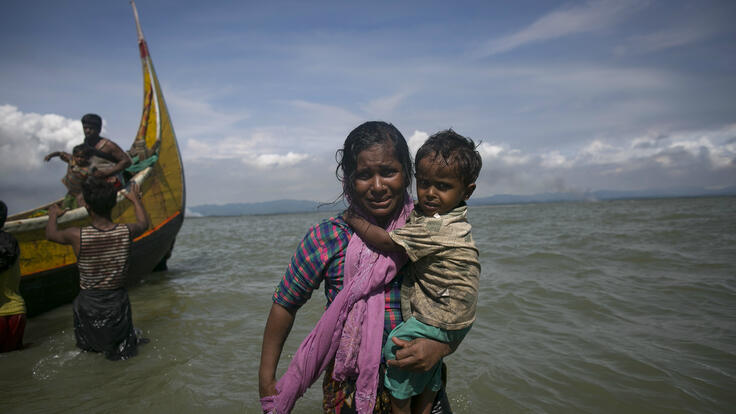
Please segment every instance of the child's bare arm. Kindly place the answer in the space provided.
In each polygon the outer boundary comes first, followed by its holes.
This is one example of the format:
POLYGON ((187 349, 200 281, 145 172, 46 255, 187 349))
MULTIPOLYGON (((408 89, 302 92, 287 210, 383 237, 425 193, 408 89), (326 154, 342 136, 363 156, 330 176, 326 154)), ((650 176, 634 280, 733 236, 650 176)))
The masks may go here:
POLYGON ((368 244, 375 247, 380 250, 385 251, 400 252, 405 251, 403 247, 393 241, 386 230, 376 225, 372 224, 360 216, 349 210, 343 215, 345 220, 359 236, 363 240, 368 244))
POLYGON ((61 151, 57 151, 50 153, 44 157, 44 160, 48 162, 49 161, 54 157, 58 157, 63 161, 67 163, 71 160, 71 155, 65 152, 61 151))
POLYGON ((131 182, 129 190, 123 195, 133 203, 136 217, 136 223, 130 224, 128 225, 131 232, 131 237, 137 237, 147 230, 149 223, 146 212, 141 200, 141 194, 137 183, 131 182))
POLYGON ((72 227, 64 229, 58 229, 57 218, 65 213, 58 205, 54 204, 50 206, 48 213, 48 221, 46 229, 46 236, 47 240, 61 244, 72 245, 75 254, 78 254, 80 245, 80 235, 79 228, 75 227, 72 227))

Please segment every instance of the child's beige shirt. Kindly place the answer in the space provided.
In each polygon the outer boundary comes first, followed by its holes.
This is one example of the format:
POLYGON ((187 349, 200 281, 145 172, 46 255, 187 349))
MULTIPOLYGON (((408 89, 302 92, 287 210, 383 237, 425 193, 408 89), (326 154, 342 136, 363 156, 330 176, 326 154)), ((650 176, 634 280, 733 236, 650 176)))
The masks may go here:
POLYGON ((415 210, 411 214, 408 223, 403 227, 390 232, 391 238, 405 249, 408 256, 412 262, 404 277, 401 292, 402 315, 405 321, 412 316, 422 322, 442 329, 451 330, 463 329, 471 325, 475 318, 480 272, 478 252, 471 234, 471 226, 467 220, 467 207, 464 203, 443 216, 424 217, 415 210))

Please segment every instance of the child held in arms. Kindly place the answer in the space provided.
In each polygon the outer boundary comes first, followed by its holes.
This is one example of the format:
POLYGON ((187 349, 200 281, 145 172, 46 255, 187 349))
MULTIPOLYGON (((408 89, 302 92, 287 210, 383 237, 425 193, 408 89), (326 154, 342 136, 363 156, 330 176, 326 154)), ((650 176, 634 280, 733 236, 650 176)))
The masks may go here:
MULTIPOLYGON (((476 188, 475 182, 482 166, 482 160, 473 141, 450 130, 435 133, 419 149, 416 156, 416 170, 417 202, 406 226, 389 233, 350 211, 345 219, 360 237, 368 244, 385 251, 404 251, 412 262, 404 276, 401 292, 402 313, 404 321, 391 332, 384 348, 384 358, 389 361, 394 359, 398 344, 420 337, 428 338, 448 343, 455 350, 467 333, 475 319, 480 270, 478 252, 471 234, 471 226, 467 220, 466 202, 476 188)), ((442 386, 441 361, 426 373, 412 372, 388 365, 384 384, 392 394, 392 413, 429 413, 436 393, 442 386)))
POLYGON ((60 159, 68 164, 66 176, 61 181, 66 187, 68 191, 62 203, 62 209, 73 209, 79 206, 78 200, 81 196, 82 190, 82 184, 89 175, 93 172, 90 161, 93 151, 91 147, 85 144, 80 144, 74 147, 71 154, 61 151, 55 151, 45 156, 44 160, 48 162, 53 158, 58 156, 60 159))

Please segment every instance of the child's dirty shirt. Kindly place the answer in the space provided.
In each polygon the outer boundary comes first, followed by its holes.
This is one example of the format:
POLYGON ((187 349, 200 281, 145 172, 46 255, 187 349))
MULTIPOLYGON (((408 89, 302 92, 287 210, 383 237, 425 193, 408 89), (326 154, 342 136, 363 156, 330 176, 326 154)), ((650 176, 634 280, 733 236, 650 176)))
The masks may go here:
POLYGON ((408 320, 411 316, 426 324, 447 330, 458 330, 470 326, 475 319, 480 271, 478 252, 471 234, 471 226, 467 219, 467 206, 463 204, 443 216, 425 217, 415 210, 411 214, 408 222, 405 226, 390 233, 391 238, 405 249, 411 261, 410 269, 405 275, 401 290, 401 302, 403 319, 408 320))

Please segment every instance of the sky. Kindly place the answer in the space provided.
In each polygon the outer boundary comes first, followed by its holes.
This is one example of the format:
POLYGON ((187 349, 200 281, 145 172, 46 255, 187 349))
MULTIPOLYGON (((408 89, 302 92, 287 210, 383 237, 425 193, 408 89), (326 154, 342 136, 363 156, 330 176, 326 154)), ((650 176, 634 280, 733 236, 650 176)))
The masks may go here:
MULTIPOLYGON (((736 185, 736 22, 736 1, 625 0, 559 1, 270 1, 240 1, 138 0, 136 5, 182 152, 187 186, 187 205, 261 202, 282 199, 333 201, 341 191, 335 175, 335 153, 352 129, 368 119, 391 122, 403 133, 414 152, 430 134, 449 128, 476 141, 484 163, 474 197, 566 191, 661 189, 682 186, 714 188, 736 185)), ((0 195, 12 213, 30 209, 66 193, 60 181, 66 166, 61 160, 42 161, 47 152, 70 149, 84 139, 79 118, 90 111, 103 116, 103 135, 128 149, 136 132, 142 108, 142 76, 132 12, 128 1, 12 0, 3 2, 0 28, 0 195)))

